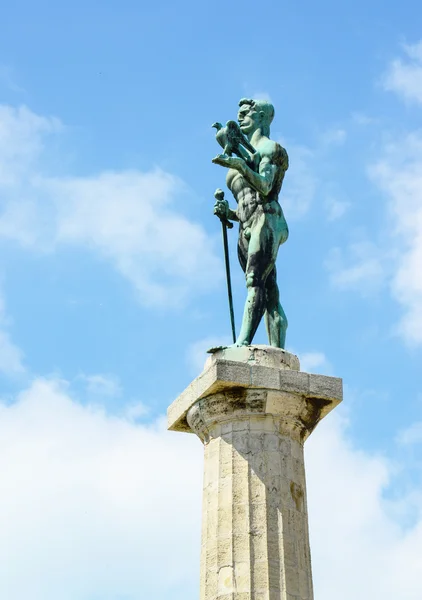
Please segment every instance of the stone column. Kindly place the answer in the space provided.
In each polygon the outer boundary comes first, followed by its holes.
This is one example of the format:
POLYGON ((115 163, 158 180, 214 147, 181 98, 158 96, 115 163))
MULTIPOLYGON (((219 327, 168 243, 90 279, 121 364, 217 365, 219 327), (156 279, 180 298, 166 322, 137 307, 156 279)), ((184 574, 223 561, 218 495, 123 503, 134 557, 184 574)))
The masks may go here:
POLYGON ((169 430, 195 432, 205 446, 200 600, 313 600, 303 445, 320 420, 342 400, 342 383, 340 379, 300 372, 297 357, 282 350, 264 346, 252 346, 241 348, 228 348, 217 351, 208 359, 204 370, 168 409, 169 430))

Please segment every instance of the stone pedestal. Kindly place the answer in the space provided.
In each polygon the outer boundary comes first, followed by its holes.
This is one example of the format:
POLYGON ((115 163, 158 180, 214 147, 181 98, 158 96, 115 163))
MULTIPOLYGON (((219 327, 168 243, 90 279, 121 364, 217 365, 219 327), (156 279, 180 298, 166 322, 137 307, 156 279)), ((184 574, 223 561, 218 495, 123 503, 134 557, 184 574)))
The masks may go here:
POLYGON ((169 430, 195 432, 205 446, 200 600, 312 600, 313 596, 303 449, 304 442, 322 418, 340 402, 342 397, 342 383, 340 379, 299 372, 298 358, 282 350, 264 346, 222 349, 210 356, 203 371, 168 409, 169 430))

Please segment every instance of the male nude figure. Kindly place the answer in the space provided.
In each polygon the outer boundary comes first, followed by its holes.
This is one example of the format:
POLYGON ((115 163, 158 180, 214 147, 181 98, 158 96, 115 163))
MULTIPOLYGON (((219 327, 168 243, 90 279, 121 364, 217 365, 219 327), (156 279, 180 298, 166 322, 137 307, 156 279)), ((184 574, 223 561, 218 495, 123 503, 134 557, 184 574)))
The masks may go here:
POLYGON ((246 277, 247 295, 241 329, 236 342, 237 346, 250 345, 263 315, 264 315, 270 346, 284 348, 287 325, 287 320, 279 300, 279 291, 276 280, 276 260, 279 247, 288 239, 288 229, 278 197, 288 165, 288 157, 286 151, 277 143, 269 139, 270 125, 274 116, 274 107, 269 102, 258 100, 242 99, 239 104, 238 121, 241 130, 256 150, 256 154, 247 161, 239 157, 230 157, 225 154, 219 155, 213 159, 213 163, 229 168, 227 175, 226 182, 238 204, 236 211, 231 210, 226 200, 217 200, 214 209, 215 214, 220 217, 239 222, 238 257, 246 277))

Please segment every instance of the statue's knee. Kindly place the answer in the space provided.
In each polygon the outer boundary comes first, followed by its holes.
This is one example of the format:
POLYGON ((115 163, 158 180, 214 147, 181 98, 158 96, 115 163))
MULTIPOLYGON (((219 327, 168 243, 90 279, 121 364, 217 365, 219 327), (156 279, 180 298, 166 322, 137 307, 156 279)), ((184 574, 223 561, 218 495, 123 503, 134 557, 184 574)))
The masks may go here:
POLYGON ((285 331, 286 330, 288 326, 288 322, 285 316, 285 315, 278 313, 277 312, 274 318, 276 326, 284 330, 285 331))
POLYGON ((254 271, 251 271, 246 274, 246 284, 247 288, 254 287, 259 287, 262 283, 262 279, 259 277, 257 275, 254 271))
POLYGON ((288 321, 284 312, 282 308, 281 309, 279 312, 280 323, 280 327, 285 331, 287 330, 288 325, 288 321))

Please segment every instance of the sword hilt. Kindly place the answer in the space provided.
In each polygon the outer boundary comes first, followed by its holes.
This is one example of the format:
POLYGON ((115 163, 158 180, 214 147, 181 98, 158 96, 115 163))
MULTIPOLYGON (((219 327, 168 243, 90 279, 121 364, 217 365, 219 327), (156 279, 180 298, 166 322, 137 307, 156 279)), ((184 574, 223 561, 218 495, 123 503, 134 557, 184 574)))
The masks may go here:
POLYGON ((220 218, 221 223, 229 229, 233 228, 233 223, 229 221, 226 219, 220 218))
MULTIPOLYGON (((225 200, 224 195, 224 191, 219 188, 215 191, 214 195, 215 199, 221 201, 225 200)), ((233 228, 233 223, 226 218, 218 216, 222 224, 229 229, 233 228)), ((214 210, 214 214, 216 214, 215 212, 214 210)))

